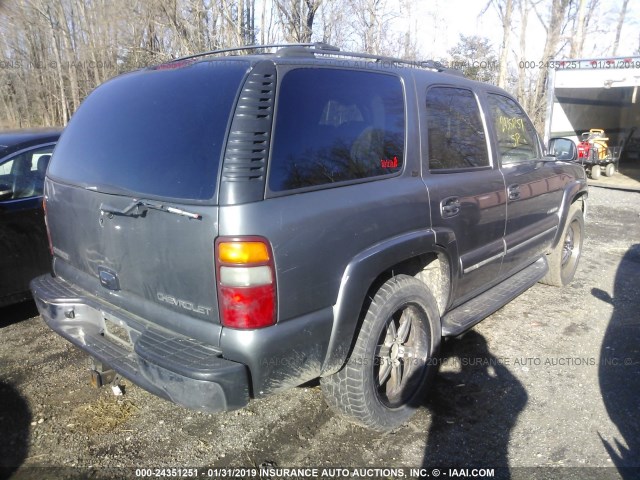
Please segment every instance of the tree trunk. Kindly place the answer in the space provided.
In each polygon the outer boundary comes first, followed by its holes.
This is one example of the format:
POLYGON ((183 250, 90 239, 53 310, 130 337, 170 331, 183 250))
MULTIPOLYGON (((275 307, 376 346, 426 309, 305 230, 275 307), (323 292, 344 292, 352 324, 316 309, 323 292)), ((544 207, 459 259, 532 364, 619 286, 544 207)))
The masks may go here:
POLYGON ((585 27, 585 19, 587 0, 579 0, 578 8, 574 30, 571 42, 570 58, 574 59, 582 57, 582 49, 584 44, 586 28, 585 27))
POLYGON ((262 4, 261 17, 260 43, 260 44, 264 45, 268 42, 267 37, 265 34, 267 33, 266 18, 266 1, 263 0, 262 4))
POLYGON ((616 34, 615 39, 612 50, 612 56, 616 57, 619 43, 622 27, 625 19, 626 13, 627 8, 629 0, 624 0, 619 14, 618 21, 616 29, 616 34))
MULTIPOLYGON (((562 28, 570 2, 570 0, 556 0, 551 3, 550 13, 548 21, 547 34, 541 62, 544 65, 555 57, 560 40, 560 36, 562 28)), ((542 130, 546 108, 546 84, 548 76, 548 69, 544 67, 540 69, 533 93, 532 102, 532 108, 529 113, 532 117, 534 124, 539 131, 542 130)))
POLYGON ((59 40, 56 34, 55 21, 52 15, 50 6, 47 6, 46 11, 42 12, 48 21, 49 30, 51 37, 51 45, 54 51, 55 67, 57 75, 59 98, 60 116, 58 119, 62 125, 66 125, 69 119, 69 114, 68 103, 62 67, 62 56, 58 42, 59 40))
MULTIPOLYGON (((80 103, 77 78, 78 60, 76 56, 70 29, 69 24, 72 19, 67 19, 62 5, 60 5, 56 12, 58 17, 58 23, 61 27, 61 42, 67 67, 72 104, 72 113, 76 111, 80 103)), ((73 11, 72 9, 69 16, 73 17, 73 11)))
POLYGON ((519 46, 520 50, 519 55, 519 61, 520 73, 518 76, 517 95, 518 101, 528 109, 527 100, 525 97, 525 84, 527 77, 527 70, 522 67, 527 60, 526 55, 526 36, 529 11, 529 5, 528 0, 520 0, 520 31, 519 46))
POLYGON ((506 87, 507 66, 507 62, 509 50, 511 21, 513 9, 513 0, 506 0, 505 11, 502 21, 503 27, 503 36, 500 56, 499 67, 498 80, 497 82, 499 87, 504 88, 506 87))

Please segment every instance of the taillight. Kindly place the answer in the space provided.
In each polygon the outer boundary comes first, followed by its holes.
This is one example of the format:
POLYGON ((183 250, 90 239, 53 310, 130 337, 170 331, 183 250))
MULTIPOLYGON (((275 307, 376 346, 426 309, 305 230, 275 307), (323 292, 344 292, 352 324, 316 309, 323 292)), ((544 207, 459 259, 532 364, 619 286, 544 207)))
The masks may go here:
POLYGON ((47 213, 46 200, 46 196, 43 196, 42 205, 43 205, 44 219, 50 253, 53 257, 54 250, 53 252, 53 246, 51 238, 50 230, 48 224, 47 213))
POLYGON ((241 329, 254 329, 266 327, 274 324, 276 320, 276 279, 272 252, 269 244, 265 238, 253 237, 221 237, 216 240, 215 247, 215 257, 217 277, 219 311, 222 324, 226 327, 241 329))

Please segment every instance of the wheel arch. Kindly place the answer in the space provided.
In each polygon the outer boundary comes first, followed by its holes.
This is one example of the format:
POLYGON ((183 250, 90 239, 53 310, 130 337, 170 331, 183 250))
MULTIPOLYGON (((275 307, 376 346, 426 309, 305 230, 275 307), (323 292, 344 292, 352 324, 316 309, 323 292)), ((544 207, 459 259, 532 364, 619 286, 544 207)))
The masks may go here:
POLYGON ((431 229, 411 232, 390 239, 373 246, 355 256, 347 266, 342 276, 340 287, 334 310, 334 321, 326 357, 322 370, 322 377, 339 371, 345 363, 354 345, 357 332, 370 302, 376 291, 383 283, 394 275, 405 274, 412 276, 424 282, 431 290, 438 304, 441 316, 448 303, 451 292, 452 263, 449 252, 437 244, 435 232, 431 229))
POLYGON ((549 252, 553 250, 558 244, 561 239, 565 224, 566 224, 571 206, 577 202, 581 202, 581 208, 586 220, 587 208, 587 199, 588 197, 587 184, 586 180, 577 179, 567 185, 564 191, 561 205, 558 213, 559 217, 559 225, 555 236, 552 243, 549 248, 549 252))

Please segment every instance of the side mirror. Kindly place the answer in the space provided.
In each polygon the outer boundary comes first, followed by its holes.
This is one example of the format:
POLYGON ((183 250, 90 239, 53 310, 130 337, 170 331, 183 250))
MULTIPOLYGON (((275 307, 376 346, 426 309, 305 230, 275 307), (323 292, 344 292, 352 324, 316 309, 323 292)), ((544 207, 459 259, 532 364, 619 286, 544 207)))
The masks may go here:
POLYGON ((548 155, 552 156, 561 161, 577 161, 577 149, 575 143, 571 139, 565 138, 553 138, 549 140, 548 151, 548 155))
POLYGON ((0 184, 0 201, 9 199, 13 196, 13 191, 11 185, 4 184, 0 184))

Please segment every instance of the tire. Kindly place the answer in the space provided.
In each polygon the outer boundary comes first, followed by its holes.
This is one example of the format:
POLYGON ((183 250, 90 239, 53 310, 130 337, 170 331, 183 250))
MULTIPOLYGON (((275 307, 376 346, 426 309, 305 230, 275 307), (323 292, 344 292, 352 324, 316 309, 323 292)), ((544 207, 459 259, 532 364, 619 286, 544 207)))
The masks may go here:
POLYGON ((605 170, 604 172, 605 176, 610 177, 614 175, 615 171, 615 167, 613 163, 610 163, 606 165, 605 170))
POLYGON ((549 270, 541 282, 546 284, 560 287, 568 285, 573 279, 581 256, 584 234, 584 221, 582 209, 579 203, 573 203, 570 208, 568 218, 563 231, 562 236, 558 244, 547 257, 549 270))
POLYGON ((381 432, 396 429, 409 419, 422 402, 425 391, 436 369, 436 363, 431 360, 437 355, 441 338, 441 326, 436 300, 423 282, 407 275, 397 275, 383 284, 376 293, 366 313, 351 354, 345 366, 337 373, 320 379, 321 387, 327 402, 332 409, 355 423, 381 432))
POLYGON ((596 180, 600 178, 601 176, 601 170, 600 166, 596 164, 592 166, 590 171, 591 177, 592 179, 596 180))

